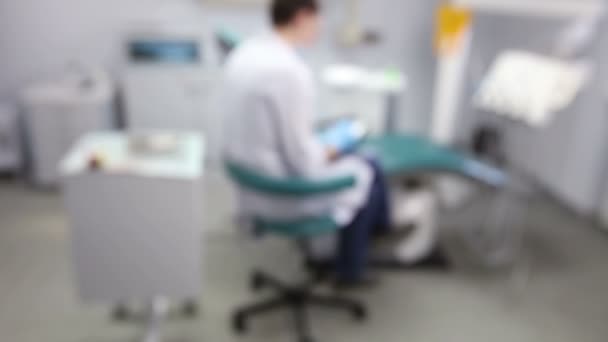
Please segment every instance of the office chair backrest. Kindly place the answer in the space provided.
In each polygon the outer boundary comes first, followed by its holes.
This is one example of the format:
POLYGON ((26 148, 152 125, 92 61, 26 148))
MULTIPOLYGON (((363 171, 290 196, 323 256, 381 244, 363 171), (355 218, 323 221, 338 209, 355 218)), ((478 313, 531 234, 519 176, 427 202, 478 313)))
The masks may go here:
POLYGON ((325 180, 313 181, 295 177, 283 179, 279 179, 267 176, 232 162, 225 162, 225 167, 232 180, 241 186, 250 190, 271 195, 278 195, 294 197, 302 197, 336 192, 353 187, 356 183, 355 177, 350 175, 325 180))

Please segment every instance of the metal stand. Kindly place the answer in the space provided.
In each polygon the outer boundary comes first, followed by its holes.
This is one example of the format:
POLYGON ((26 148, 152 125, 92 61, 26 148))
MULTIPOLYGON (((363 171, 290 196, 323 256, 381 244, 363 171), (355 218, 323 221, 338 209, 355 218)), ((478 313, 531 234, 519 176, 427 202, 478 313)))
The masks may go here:
MULTIPOLYGON (((142 339, 143 342, 158 342, 162 341, 162 331, 161 333, 162 324, 168 316, 172 314, 171 310, 171 302, 167 297, 158 296, 148 301, 145 305, 143 310, 137 312, 131 309, 125 302, 121 302, 116 305, 112 312, 112 319, 118 322, 124 322, 143 323, 145 327, 144 333, 142 339)), ((188 318, 196 316, 198 312, 198 306, 195 300, 191 299, 181 303, 176 314, 188 318)))
POLYGON ((399 125, 398 119, 399 113, 399 95, 395 93, 389 93, 386 98, 386 102, 385 125, 385 133, 394 133, 398 131, 397 129, 399 125))
POLYGON ((146 327, 143 339, 141 340, 144 342, 161 342, 162 338, 161 327, 162 323, 167 315, 169 310, 169 300, 165 298, 161 297, 157 297, 152 300, 149 304, 146 320, 146 327))

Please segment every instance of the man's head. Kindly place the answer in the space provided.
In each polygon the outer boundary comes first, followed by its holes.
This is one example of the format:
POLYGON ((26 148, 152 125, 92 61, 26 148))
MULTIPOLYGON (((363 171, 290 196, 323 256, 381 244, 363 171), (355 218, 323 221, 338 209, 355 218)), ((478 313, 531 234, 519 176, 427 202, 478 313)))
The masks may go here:
POLYGON ((308 45, 313 43, 317 37, 319 29, 319 19, 318 15, 320 8, 318 0, 272 0, 271 13, 272 22, 275 29, 287 35, 292 42, 299 45, 308 45))

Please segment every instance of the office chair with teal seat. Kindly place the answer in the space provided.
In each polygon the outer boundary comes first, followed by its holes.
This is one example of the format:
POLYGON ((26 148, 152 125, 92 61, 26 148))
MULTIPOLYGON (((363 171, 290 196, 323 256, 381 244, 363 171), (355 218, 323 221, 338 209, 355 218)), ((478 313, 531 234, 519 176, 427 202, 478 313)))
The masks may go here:
MULTIPOLYGON (((284 307, 290 308, 294 315, 297 338, 301 342, 308 342, 313 341, 308 323, 308 319, 305 311, 307 306, 311 305, 348 310, 354 318, 361 321, 367 317, 367 308, 358 301, 337 296, 316 295, 312 292, 312 288, 318 279, 313 279, 308 283, 297 286, 292 286, 284 284, 272 276, 256 270, 251 276, 251 285, 253 289, 268 288, 275 290, 277 294, 274 298, 240 308, 236 310, 232 319, 233 327, 236 332, 242 333, 246 331, 248 326, 248 319, 252 316, 284 307)), ((301 178, 279 179, 268 177, 234 163, 226 162, 226 169, 231 179, 240 187, 262 194, 273 196, 283 196, 289 198, 301 198, 340 191, 354 186, 356 181, 354 176, 349 176, 316 182, 312 182, 301 178)), ((284 237, 299 242, 304 242, 311 238, 318 237, 325 234, 332 234, 338 231, 340 227, 329 214, 316 217, 306 217, 287 221, 256 217, 252 218, 255 230, 284 237)))

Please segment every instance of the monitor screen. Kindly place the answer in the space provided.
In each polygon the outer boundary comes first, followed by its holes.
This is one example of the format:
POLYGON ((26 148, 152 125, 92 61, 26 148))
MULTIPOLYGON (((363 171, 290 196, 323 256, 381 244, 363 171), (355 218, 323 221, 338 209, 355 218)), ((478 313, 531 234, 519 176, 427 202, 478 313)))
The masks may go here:
POLYGON ((188 40, 137 40, 129 43, 128 49, 131 62, 140 63, 166 63, 189 64, 201 63, 201 53, 198 41, 188 40))

